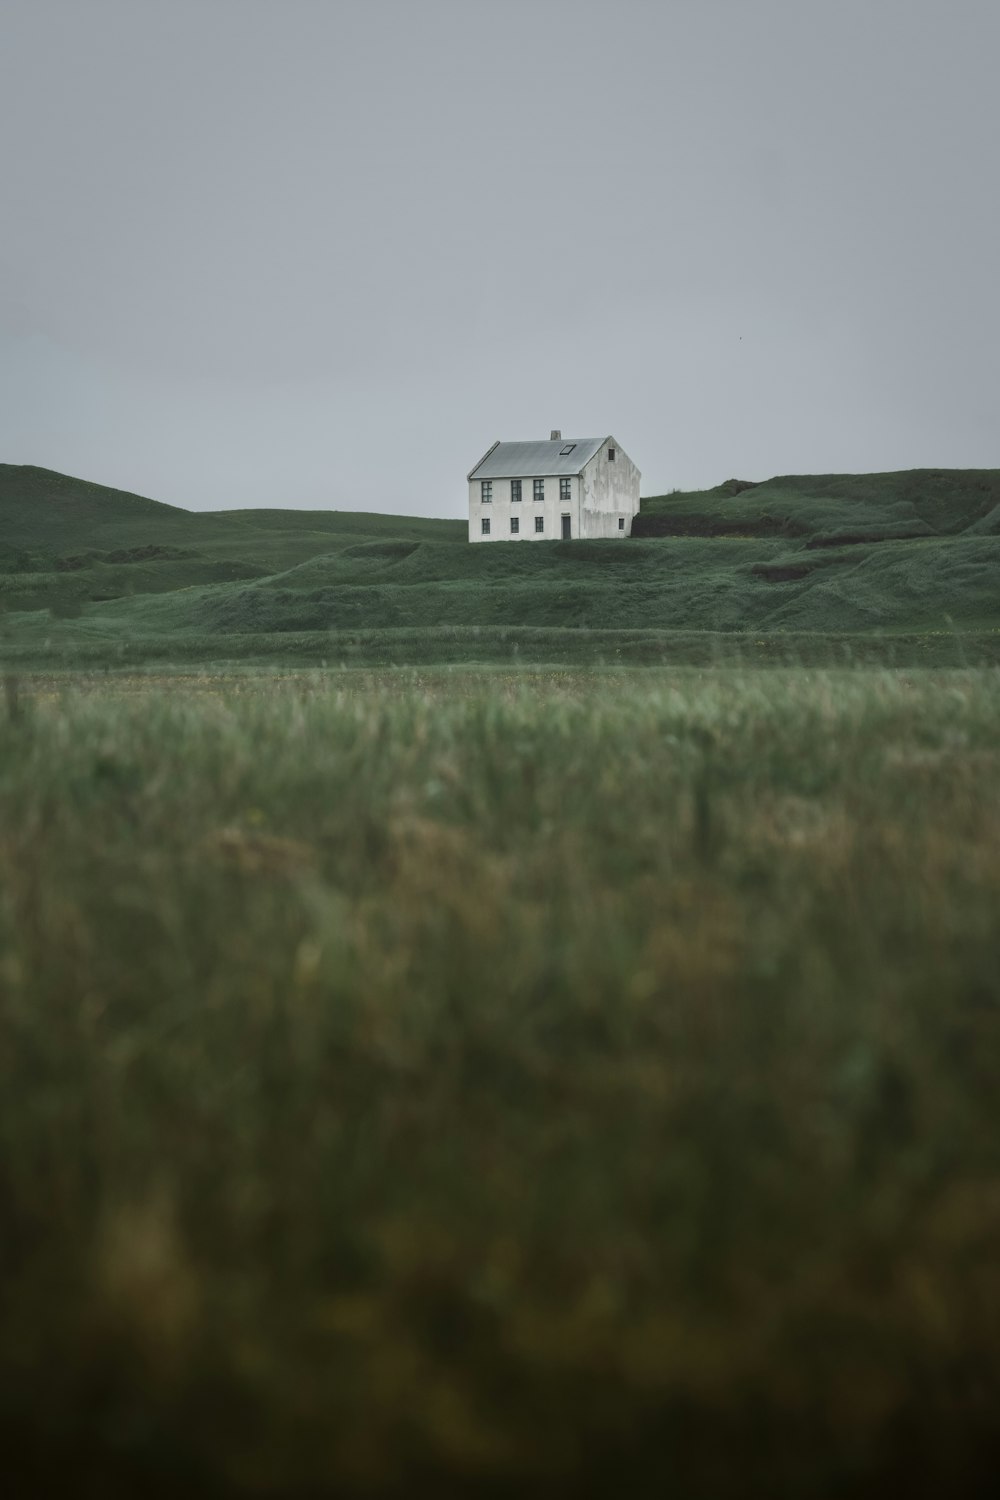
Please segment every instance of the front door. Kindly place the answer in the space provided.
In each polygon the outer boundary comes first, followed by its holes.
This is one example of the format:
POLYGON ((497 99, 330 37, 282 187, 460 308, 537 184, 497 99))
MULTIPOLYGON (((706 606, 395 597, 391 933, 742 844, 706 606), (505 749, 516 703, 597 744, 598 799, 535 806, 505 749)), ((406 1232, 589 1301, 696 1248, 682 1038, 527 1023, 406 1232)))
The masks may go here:
POLYGON ((563 514, 561 518, 562 526, 562 530, 561 535, 563 540, 571 539, 571 516, 568 514, 563 514))

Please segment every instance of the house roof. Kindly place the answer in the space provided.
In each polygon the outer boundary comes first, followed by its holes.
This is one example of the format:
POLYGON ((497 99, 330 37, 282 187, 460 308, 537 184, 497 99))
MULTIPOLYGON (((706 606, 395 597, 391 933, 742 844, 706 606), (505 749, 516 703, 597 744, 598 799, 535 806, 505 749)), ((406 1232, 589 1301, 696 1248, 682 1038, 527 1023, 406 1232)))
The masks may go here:
POLYGON ((582 439, 561 438, 552 440, 516 442, 497 442, 468 475, 468 479, 521 478, 543 477, 553 475, 578 475, 602 445, 606 438, 590 438, 582 439), (560 451, 567 448, 571 449, 567 454, 560 451))

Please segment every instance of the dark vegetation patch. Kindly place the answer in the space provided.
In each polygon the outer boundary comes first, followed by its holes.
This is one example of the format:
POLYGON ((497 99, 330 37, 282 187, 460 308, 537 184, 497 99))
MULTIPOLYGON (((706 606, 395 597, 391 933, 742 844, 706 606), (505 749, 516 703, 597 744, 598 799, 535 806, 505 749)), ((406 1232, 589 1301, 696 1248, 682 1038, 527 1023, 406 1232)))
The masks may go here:
POLYGON ((717 487, 717 493, 729 496, 735 496, 756 488, 757 482, 734 479, 725 481, 717 487))
POLYGON ((189 549, 156 544, 148 544, 143 546, 107 551, 91 551, 55 559, 55 569, 62 572, 75 571, 92 567, 97 564, 116 564, 123 565, 159 561, 175 561, 197 557, 197 553, 189 549))
POLYGON ((754 576, 760 577, 769 582, 776 583, 799 580, 808 576, 813 570, 808 563, 803 564, 756 564, 751 570, 754 576))
POLYGON ((855 552, 841 556, 829 554, 818 557, 809 557, 799 553, 784 554, 772 560, 755 563, 750 570, 753 576, 759 577, 768 582, 798 581, 831 568, 857 565, 863 556, 855 552))
POLYGON ((785 517, 768 514, 731 516, 682 509, 679 505, 676 510, 672 509, 647 514, 642 511, 632 521, 631 536, 635 538, 675 536, 764 538, 793 537, 808 535, 808 528, 804 523, 785 517))
POLYGON ((415 541, 388 540, 354 544, 343 549, 342 556, 346 558, 365 559, 386 559, 397 560, 407 557, 417 549, 421 544, 415 541))
POLYGON ((804 546, 808 550, 864 545, 877 542, 915 540, 935 535, 928 525, 918 524, 897 529, 884 528, 871 528, 864 531, 833 533, 812 537, 805 541, 804 546))

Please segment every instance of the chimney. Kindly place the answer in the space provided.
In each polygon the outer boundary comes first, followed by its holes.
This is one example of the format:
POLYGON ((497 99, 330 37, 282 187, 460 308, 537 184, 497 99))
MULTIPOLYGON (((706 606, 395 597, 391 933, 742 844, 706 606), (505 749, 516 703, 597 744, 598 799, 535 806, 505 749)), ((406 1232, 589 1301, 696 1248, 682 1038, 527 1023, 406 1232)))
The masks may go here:
POLYGON ((561 430, 552 429, 550 433, 550 441, 554 441, 561 440, 561 430))

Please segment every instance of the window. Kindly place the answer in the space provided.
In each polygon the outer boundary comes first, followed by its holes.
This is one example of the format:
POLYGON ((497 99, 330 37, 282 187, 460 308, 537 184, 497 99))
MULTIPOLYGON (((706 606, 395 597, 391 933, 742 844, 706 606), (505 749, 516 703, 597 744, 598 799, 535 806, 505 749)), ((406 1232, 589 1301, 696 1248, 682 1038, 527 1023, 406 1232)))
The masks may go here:
POLYGON ((624 531, 625 527, 625 519, 623 516, 618 518, 618 531, 624 531))
POLYGON ((545 482, 543 478, 537 478, 533 480, 533 493, 535 502, 544 501, 545 497, 545 482))
POLYGON ((511 500, 514 504, 520 502, 522 498, 522 483, 520 479, 511 479, 511 500))
POLYGON ((576 445, 575 443, 568 443, 560 449, 560 456, 567 456, 573 451, 576 445))
POLYGON ((489 518, 483 518, 481 522, 482 535, 489 535, 491 523, 489 518))
POLYGON ((493 488, 492 481, 484 481, 481 481, 481 503, 492 503, 492 494, 493 488))
POLYGON ((512 535, 515 535, 519 533, 519 518, 515 516, 510 518, 510 530, 512 535))
POLYGON ((535 524, 535 534, 544 534, 544 517, 540 515, 536 515, 534 518, 535 524))
POLYGON ((616 457, 616 450, 614 446, 610 446, 608 450, 608 461, 615 461, 616 457))
POLYGON ((560 480, 560 500, 564 502, 571 500, 571 479, 568 477, 562 477, 560 480))

